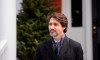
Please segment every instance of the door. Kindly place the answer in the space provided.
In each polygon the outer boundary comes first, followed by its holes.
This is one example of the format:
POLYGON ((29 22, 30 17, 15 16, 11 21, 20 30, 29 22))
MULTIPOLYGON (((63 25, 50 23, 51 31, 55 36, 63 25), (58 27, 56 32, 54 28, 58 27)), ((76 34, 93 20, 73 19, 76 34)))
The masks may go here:
POLYGON ((92 29, 93 33, 93 60, 100 60, 100 0, 92 0, 92 20, 93 26, 92 24, 93 31, 92 29))

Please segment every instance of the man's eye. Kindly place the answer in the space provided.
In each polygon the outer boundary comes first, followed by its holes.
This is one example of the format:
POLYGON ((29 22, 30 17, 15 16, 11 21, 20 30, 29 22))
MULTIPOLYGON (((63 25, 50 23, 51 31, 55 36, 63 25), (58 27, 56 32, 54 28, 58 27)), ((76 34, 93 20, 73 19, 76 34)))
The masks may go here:
POLYGON ((55 23, 54 25, 56 26, 59 25, 55 23))
POLYGON ((50 22, 49 25, 52 25, 50 22))

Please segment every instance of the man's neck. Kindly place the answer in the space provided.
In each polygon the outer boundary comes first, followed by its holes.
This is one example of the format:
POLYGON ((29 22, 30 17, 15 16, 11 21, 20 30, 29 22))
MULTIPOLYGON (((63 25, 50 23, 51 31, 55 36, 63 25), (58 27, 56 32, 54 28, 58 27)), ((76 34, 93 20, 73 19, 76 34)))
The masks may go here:
POLYGON ((57 36, 58 37, 53 37, 55 41, 56 40, 61 40, 61 37, 57 36))
POLYGON ((59 35, 55 37, 53 37, 55 41, 56 40, 61 40, 61 39, 63 35, 64 34, 60 35, 59 35))

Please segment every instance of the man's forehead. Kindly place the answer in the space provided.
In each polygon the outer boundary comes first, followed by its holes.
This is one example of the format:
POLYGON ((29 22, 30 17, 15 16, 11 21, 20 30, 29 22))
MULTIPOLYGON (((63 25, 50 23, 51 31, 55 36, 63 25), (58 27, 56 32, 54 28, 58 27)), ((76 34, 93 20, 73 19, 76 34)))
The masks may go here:
POLYGON ((53 22, 54 23, 59 23, 58 20, 57 20, 53 18, 51 18, 49 22, 49 23, 53 22))

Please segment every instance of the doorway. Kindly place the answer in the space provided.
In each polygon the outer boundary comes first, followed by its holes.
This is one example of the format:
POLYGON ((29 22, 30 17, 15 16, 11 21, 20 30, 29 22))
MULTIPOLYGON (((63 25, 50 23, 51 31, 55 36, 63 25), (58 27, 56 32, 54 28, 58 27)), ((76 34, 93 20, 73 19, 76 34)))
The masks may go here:
POLYGON ((100 0, 92 0, 92 25, 93 39, 93 60, 100 60, 100 0))

